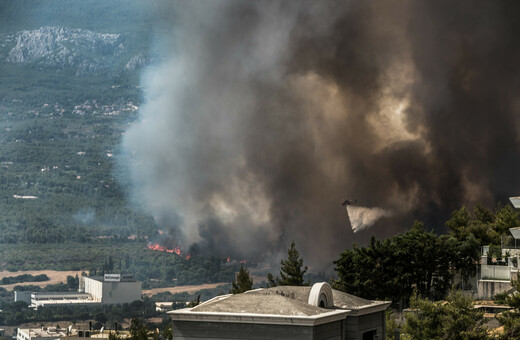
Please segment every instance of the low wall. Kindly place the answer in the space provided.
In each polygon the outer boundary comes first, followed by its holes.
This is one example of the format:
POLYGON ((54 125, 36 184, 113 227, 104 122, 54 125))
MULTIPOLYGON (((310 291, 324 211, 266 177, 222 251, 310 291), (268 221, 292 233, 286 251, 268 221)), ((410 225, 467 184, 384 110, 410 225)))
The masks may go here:
POLYGON ((508 290, 512 288, 510 281, 485 280, 478 280, 478 299, 488 299, 493 298, 496 294, 501 293, 508 290))

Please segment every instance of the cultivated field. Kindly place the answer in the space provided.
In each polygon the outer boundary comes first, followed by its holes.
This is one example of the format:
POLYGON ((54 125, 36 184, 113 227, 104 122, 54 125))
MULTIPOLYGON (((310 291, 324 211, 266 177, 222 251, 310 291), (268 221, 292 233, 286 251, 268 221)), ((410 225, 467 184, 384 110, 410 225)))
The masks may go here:
POLYGON ((16 286, 31 285, 35 285, 40 287, 44 287, 51 284, 56 284, 62 282, 66 283, 67 276, 75 276, 76 274, 79 276, 81 275, 81 271, 64 271, 42 270, 36 270, 32 271, 18 271, 14 272, 6 271, 0 271, 0 278, 16 276, 24 274, 30 274, 34 276, 41 274, 45 274, 49 277, 50 281, 38 282, 26 282, 7 285, 0 285, 2 287, 8 290, 12 290, 16 286))
POLYGON ((158 288, 146 290, 142 291, 143 295, 150 296, 160 293, 165 292, 169 292, 172 294, 181 293, 185 292, 191 294, 201 290, 208 289, 213 289, 224 285, 228 285, 230 284, 225 282, 223 283, 206 284, 196 285, 190 285, 171 287, 158 288))

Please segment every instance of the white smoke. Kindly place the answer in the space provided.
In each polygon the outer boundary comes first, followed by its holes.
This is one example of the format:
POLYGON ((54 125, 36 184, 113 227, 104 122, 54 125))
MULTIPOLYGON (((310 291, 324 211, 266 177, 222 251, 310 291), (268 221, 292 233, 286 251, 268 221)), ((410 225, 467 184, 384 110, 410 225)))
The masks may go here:
POLYGON ((354 232, 360 231, 371 226, 379 219, 383 217, 388 217, 392 215, 391 211, 376 207, 372 208, 357 206, 347 205, 346 208, 350 223, 354 232))

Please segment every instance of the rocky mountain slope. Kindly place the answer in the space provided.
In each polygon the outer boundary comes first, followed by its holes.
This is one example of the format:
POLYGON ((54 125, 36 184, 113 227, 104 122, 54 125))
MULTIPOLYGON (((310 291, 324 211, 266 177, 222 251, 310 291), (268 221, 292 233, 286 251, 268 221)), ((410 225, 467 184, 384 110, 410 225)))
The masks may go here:
POLYGON ((5 34, 1 38, 4 56, 0 55, 4 61, 10 63, 35 65, 41 68, 52 68, 58 70, 66 68, 73 68, 77 77, 89 74, 97 74, 108 71, 116 71, 123 68, 134 70, 144 66, 151 62, 152 58, 141 55, 132 55, 128 48, 131 43, 128 38, 120 34, 100 33, 82 29, 63 27, 42 27, 35 30, 25 30, 12 34, 5 34))

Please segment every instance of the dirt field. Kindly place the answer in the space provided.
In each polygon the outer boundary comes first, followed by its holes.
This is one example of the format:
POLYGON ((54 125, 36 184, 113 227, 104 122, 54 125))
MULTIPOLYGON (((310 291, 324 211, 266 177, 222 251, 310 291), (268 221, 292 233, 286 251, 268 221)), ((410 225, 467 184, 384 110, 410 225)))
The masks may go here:
POLYGON ((173 287, 159 288, 152 289, 148 290, 142 290, 143 295, 150 296, 163 292, 169 292, 172 294, 187 292, 187 293, 191 294, 204 289, 213 289, 218 287, 222 285, 226 285, 230 284, 225 282, 223 283, 206 284, 198 285, 190 285, 173 287))
POLYGON ((16 276, 24 274, 30 274, 34 276, 41 274, 45 274, 49 277, 50 281, 38 282, 29 282, 19 283, 7 285, 0 285, 2 287, 8 290, 13 290, 14 287, 20 285, 34 285, 42 287, 52 284, 56 284, 62 282, 66 283, 67 276, 75 276, 76 274, 80 277, 81 271, 65 271, 39 270, 34 271, 20 271, 14 272, 4 271, 0 271, 0 278, 16 276))
POLYGON ((262 281, 267 281, 266 275, 261 275, 251 274, 251 276, 253 280, 254 284, 258 284, 264 282, 262 281))

